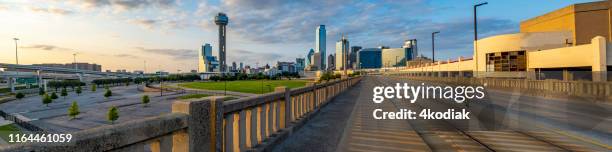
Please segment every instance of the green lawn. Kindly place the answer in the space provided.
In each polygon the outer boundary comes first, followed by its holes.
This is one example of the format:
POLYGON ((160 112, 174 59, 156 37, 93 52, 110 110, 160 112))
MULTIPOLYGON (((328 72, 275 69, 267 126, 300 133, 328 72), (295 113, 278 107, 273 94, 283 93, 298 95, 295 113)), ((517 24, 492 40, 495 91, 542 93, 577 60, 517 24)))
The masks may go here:
MULTIPOLYGON (((227 90, 230 91, 248 93, 253 93, 257 94, 266 93, 274 91, 274 88, 278 86, 286 86, 289 88, 298 88, 304 86, 309 81, 303 80, 242 80, 240 81, 227 81, 227 90)), ((179 86, 196 89, 215 90, 224 90, 225 86, 225 82, 220 81, 218 82, 195 82, 185 83, 179 84, 179 86)))
POLYGON ((15 126, 15 124, 9 124, 1 126, 0 127, 0 137, 6 141, 7 143, 9 140, 9 134, 21 134, 21 132, 18 127, 15 126))
POLYGON ((211 96, 207 94, 187 94, 189 95, 184 95, 177 98, 180 99, 188 99, 197 98, 201 98, 211 96))

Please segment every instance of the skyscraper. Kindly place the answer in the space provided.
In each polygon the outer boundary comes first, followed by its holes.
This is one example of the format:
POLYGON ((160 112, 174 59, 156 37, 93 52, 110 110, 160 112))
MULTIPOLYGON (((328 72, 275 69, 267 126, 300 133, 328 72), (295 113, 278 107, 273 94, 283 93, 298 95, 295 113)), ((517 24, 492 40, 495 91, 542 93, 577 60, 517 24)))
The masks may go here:
POLYGON ((237 69, 237 65, 235 61, 233 62, 232 63, 231 71, 233 72, 237 71, 238 67, 237 69))
POLYGON ((316 41, 315 52, 319 54, 321 61, 319 61, 319 64, 321 65, 314 65, 323 70, 324 70, 326 66, 326 59, 325 61, 326 53, 326 34, 325 25, 321 25, 317 27, 316 32, 316 41))
POLYGON ((358 68, 361 69, 381 68, 382 66, 382 53, 380 48, 364 48, 357 52, 357 61, 356 63, 358 68))
POLYGON ((212 72, 213 70, 213 65, 211 65, 217 61, 214 60, 214 56, 212 54, 212 47, 210 44, 206 43, 206 44, 201 46, 201 51, 200 49, 199 54, 198 61, 199 59, 198 66, 198 71, 201 72, 212 72))
POLYGON ((299 71, 297 72, 304 71, 305 65, 306 67, 305 60, 304 58, 296 58, 296 70, 299 71))
POLYGON ((353 46, 352 45, 351 50, 349 54, 349 57, 348 68, 356 69, 357 67, 357 55, 358 51, 362 49, 362 47, 360 46, 353 46))
POLYGON ((313 49, 311 48, 306 57, 306 62, 305 66, 309 66, 313 64, 314 63, 313 61, 313 57, 315 53, 313 49))
POLYGON ((226 25, 228 24, 229 20, 226 14, 219 12, 215 18, 215 22, 219 27, 219 56, 220 72, 226 72, 227 68, 226 63, 226 25))
POLYGON ((349 41, 343 35, 341 39, 336 44, 336 52, 335 59, 336 57, 335 64, 336 70, 346 70, 348 65, 349 46, 349 41))
POLYGON ((328 61, 329 63, 327 69, 328 70, 335 70, 335 58, 334 54, 330 54, 328 57, 328 61))

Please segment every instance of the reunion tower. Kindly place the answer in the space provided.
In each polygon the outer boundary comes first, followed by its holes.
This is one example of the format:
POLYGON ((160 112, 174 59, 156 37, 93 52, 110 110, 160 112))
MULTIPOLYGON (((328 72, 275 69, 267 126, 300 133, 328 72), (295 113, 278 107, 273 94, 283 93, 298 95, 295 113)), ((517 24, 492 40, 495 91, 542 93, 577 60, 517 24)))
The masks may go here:
POLYGON ((219 26, 219 58, 220 72, 222 73, 226 72, 226 67, 227 69, 226 62, 226 25, 228 24, 229 20, 225 13, 221 13, 220 11, 215 18, 215 24, 219 26))

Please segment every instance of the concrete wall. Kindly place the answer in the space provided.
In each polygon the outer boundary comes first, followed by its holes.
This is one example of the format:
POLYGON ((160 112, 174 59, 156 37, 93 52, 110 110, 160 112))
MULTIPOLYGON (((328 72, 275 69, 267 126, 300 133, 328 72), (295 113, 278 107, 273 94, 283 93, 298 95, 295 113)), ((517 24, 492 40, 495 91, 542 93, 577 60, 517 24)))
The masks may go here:
POLYGON ((474 50, 476 55, 474 59, 477 59, 477 71, 485 71, 486 67, 486 54, 491 53, 499 52, 518 51, 524 50, 528 51, 534 51, 566 47, 565 40, 568 39, 571 41, 571 32, 538 32, 536 33, 520 33, 500 35, 490 37, 478 40, 476 45, 477 50, 474 50))
POLYGON ((575 32, 576 44, 586 44, 590 43, 592 38, 596 36, 602 36, 609 40, 610 40, 609 30, 610 22, 609 9, 608 2, 603 2, 589 3, 583 4, 579 4, 575 6, 575 28, 576 26, 575 32))
POLYGON ((521 22, 520 29, 521 33, 534 32, 570 31, 573 35, 574 39, 572 42, 577 45, 589 44, 592 38, 596 36, 604 36, 608 41, 612 41, 611 26, 612 22, 610 12, 610 8, 612 5, 612 1, 606 0, 608 1, 603 1, 571 5, 525 21, 521 22))
POLYGON ((563 8, 557 10, 528 20, 522 21, 520 24, 520 33, 533 32, 542 32, 565 31, 570 31, 573 33, 575 28, 575 24, 574 5, 573 5, 563 8))
POLYGON ((574 67, 589 67, 592 65, 593 55, 592 53, 584 53, 588 50, 592 50, 594 48, 590 45, 583 45, 572 47, 553 49, 540 51, 528 52, 527 59, 527 68, 531 69, 536 68, 551 68, 574 67))
MULTIPOLYGON (((606 66, 612 65, 612 57, 612 43, 608 43, 604 37, 599 36, 592 39, 590 44, 575 46, 542 50, 533 50, 527 52, 527 68, 531 70, 541 68, 561 68, 584 67, 591 67, 593 71, 607 71, 606 66)), ((439 62, 423 66, 409 67, 401 71, 417 72, 438 71, 476 71, 475 65, 478 64, 480 72, 485 68, 485 54, 495 52, 504 52, 503 50, 507 49, 511 51, 515 49, 525 49, 519 45, 515 45, 512 43, 526 44, 520 40, 526 34, 509 34, 482 40, 480 40, 487 43, 478 46, 483 50, 479 50, 479 62, 477 64, 476 60, 471 60, 452 62, 439 62), (495 43, 498 41, 502 41, 499 43, 495 43)), ((523 74, 507 72, 501 72, 504 76, 505 77, 515 75, 518 77, 524 77, 523 74)))
MULTIPOLYGON (((605 39, 606 38, 600 36, 592 39, 590 44, 554 49, 539 51, 528 52, 527 57, 527 65, 529 69, 540 68, 554 68, 577 67, 589 67, 610 65, 611 63, 607 62, 612 58, 608 52, 610 52, 608 44, 605 39)), ((594 67, 594 71, 596 71, 594 67)))

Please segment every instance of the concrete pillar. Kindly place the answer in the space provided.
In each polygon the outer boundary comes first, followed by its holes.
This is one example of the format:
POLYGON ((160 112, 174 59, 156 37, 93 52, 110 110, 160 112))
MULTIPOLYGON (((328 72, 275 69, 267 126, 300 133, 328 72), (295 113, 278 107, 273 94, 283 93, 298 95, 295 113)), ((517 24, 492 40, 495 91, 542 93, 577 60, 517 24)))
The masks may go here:
POLYGON ((562 73, 563 77, 563 80, 566 81, 572 81, 573 79, 573 73, 571 72, 567 69, 563 69, 563 75, 562 73))
POLYGON ((150 146, 152 152, 168 152, 172 151, 172 145, 173 139, 172 141, 172 136, 166 136, 162 137, 156 141, 152 142, 150 146))
POLYGON ((288 88, 284 86, 280 86, 282 87, 277 87, 275 88, 275 92, 284 92, 284 104, 282 104, 281 111, 281 119, 283 119, 282 123, 281 124, 281 128, 285 128, 290 125, 291 121, 292 121, 291 116, 292 116, 292 112, 291 108, 293 103, 292 104, 291 97, 291 90, 288 88))
POLYGON ((526 78, 529 80, 536 80, 537 78, 537 73, 536 69, 532 68, 528 68, 526 72, 526 78))
POLYGON ((222 130, 217 129, 222 127, 223 123, 223 111, 222 107, 223 97, 216 96, 201 100, 176 101, 172 105, 172 113, 183 113, 188 114, 188 129, 184 132, 175 133, 173 136, 173 151, 178 150, 182 150, 191 152, 210 151, 222 151, 222 130))
POLYGON ((37 77, 37 82, 38 88, 42 88, 43 87, 42 82, 43 82, 42 79, 43 81, 42 74, 42 70, 38 70, 36 71, 37 77))
POLYGON ((598 82, 606 82, 607 80, 607 59, 606 48, 607 50, 606 38, 605 38, 601 36, 596 36, 598 37, 593 38, 591 42, 593 55, 592 76, 593 81, 598 82))

